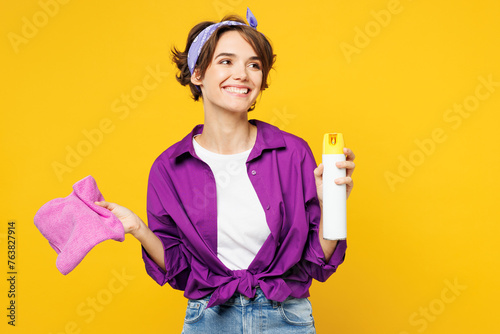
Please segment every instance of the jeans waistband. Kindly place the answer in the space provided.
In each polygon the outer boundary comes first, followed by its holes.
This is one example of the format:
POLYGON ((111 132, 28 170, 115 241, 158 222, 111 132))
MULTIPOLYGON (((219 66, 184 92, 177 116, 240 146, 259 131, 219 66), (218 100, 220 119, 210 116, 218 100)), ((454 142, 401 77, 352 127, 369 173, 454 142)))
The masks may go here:
MULTIPOLYGON (((240 305, 242 306, 250 304, 266 304, 271 305, 275 307, 279 306, 280 302, 270 300, 266 298, 262 290, 257 285, 256 290, 255 297, 248 297, 240 293, 236 292, 231 298, 226 301, 223 305, 240 305)), ((211 294, 202 299, 208 303, 211 296, 211 294)))

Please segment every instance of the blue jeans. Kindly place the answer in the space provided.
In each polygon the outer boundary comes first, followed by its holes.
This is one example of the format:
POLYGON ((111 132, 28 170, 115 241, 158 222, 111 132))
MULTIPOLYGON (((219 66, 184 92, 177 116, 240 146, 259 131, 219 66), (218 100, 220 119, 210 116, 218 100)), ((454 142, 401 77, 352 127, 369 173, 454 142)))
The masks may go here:
POLYGON ((257 288, 256 296, 251 299, 237 293, 224 304, 207 308, 210 295, 198 300, 188 300, 183 330, 182 334, 199 334, 203 333, 216 334, 222 333, 235 334, 239 333, 246 334, 254 334, 267 333, 272 334, 291 333, 316 334, 310 301, 306 298, 299 299, 290 297, 283 302, 272 301, 267 299, 260 288, 257 288))

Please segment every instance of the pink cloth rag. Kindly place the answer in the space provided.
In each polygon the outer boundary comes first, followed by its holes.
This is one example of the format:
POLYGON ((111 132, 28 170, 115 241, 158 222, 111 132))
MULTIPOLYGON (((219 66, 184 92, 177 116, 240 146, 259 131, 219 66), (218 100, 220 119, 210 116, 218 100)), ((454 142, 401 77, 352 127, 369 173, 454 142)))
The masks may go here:
POLYGON ((104 198, 98 188, 96 182, 92 176, 88 176, 73 185, 73 192, 67 197, 53 199, 42 206, 35 215, 34 222, 36 226, 52 247, 58 254, 56 265, 59 271, 65 275, 73 270, 93 247, 103 241, 110 239, 122 242, 125 238, 124 228, 122 224, 111 211, 93 203, 97 201, 103 201, 104 198))

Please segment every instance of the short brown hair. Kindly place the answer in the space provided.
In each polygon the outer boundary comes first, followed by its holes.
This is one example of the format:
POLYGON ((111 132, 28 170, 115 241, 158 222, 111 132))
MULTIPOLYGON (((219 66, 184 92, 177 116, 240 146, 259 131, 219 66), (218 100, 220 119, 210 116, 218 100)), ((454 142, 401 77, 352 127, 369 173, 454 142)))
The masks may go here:
MULTIPOLYGON (((246 25, 224 25, 217 28, 202 48, 198 59, 195 68, 199 69, 201 78, 203 78, 207 69, 212 61, 216 46, 220 38, 223 33, 232 30, 238 31, 243 38, 250 44, 261 60, 262 66, 262 83, 260 89, 262 91, 269 86, 267 82, 269 72, 273 68, 276 58, 270 42, 264 35, 253 28, 247 25, 239 15, 229 15, 224 17, 221 21, 234 21, 244 23, 246 25)), ((216 22, 206 21, 198 24, 192 28, 188 35, 185 51, 180 51, 174 46, 172 50, 172 59, 179 69, 176 79, 184 86, 189 85, 194 100, 198 101, 202 93, 191 81, 191 74, 187 62, 188 51, 193 41, 200 32, 207 27, 216 22)), ((254 103, 248 111, 255 109, 255 103, 254 103)))

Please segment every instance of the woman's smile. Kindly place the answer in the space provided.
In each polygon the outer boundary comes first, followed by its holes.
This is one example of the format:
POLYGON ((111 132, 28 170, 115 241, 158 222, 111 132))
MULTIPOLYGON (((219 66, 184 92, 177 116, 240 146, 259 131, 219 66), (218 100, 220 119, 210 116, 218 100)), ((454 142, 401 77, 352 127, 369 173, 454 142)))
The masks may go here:
POLYGON ((247 87, 239 86, 227 86, 222 88, 227 92, 232 95, 241 96, 246 96, 250 91, 251 90, 247 87))

